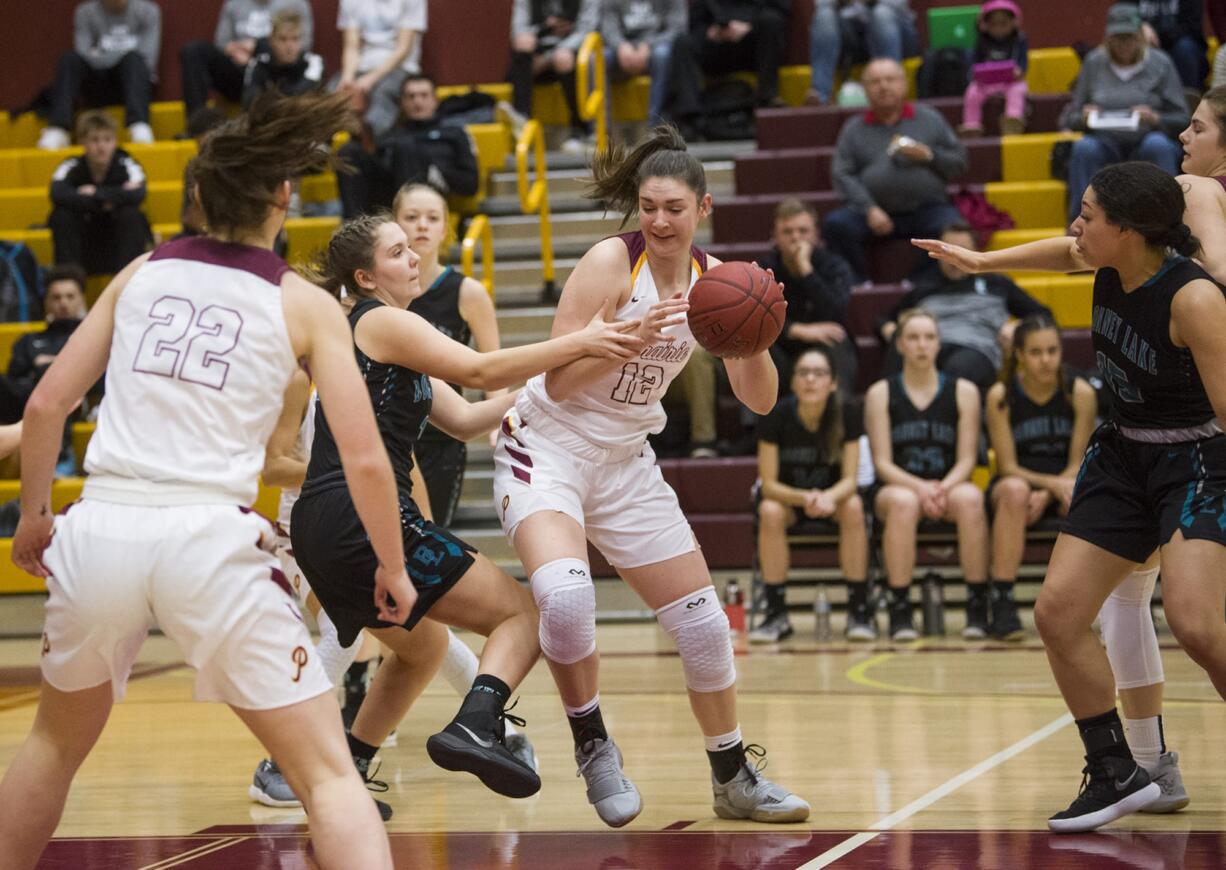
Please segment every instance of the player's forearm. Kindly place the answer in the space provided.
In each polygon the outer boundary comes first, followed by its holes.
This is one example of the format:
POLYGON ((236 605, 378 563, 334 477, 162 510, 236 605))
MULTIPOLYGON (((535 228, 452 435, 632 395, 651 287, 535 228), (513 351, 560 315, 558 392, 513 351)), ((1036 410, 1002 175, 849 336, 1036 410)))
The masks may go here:
POLYGON ((26 406, 22 424, 21 453, 21 511, 24 516, 43 516, 51 512, 51 490, 56 462, 62 441, 67 410, 36 390, 26 406))
POLYGON ((1089 267, 1076 251, 1073 237, 1061 236, 1028 243, 1000 250, 980 254, 980 267, 975 271, 984 272, 1016 271, 1025 270, 1061 272, 1084 271, 1089 267))
POLYGON ((556 402, 564 401, 606 375, 620 368, 624 364, 618 360, 609 360, 590 357, 579 359, 551 370, 545 374, 545 387, 550 398, 556 402))

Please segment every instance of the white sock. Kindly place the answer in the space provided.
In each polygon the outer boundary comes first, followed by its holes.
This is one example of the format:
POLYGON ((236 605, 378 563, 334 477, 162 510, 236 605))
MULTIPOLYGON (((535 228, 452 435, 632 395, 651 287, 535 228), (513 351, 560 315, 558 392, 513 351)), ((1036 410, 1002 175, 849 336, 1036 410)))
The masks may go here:
POLYGON ((738 725, 734 730, 725 734, 717 735, 703 735, 707 752, 717 752, 730 749, 743 742, 741 731, 738 725))
POLYGON ((1145 768, 1147 772, 1153 772, 1157 767, 1161 756, 1165 749, 1161 716, 1156 716, 1139 719, 1124 719, 1127 742, 1134 758, 1141 767, 1145 768))
MULTIPOLYGON (((448 634, 448 647, 439 672, 462 698, 466 697, 479 672, 479 659, 473 651, 449 629, 448 634)), ((507 720, 504 732, 508 735, 519 733, 515 726, 507 720)))
POLYGON ((316 620, 320 630, 320 638, 315 648, 326 675, 333 686, 339 686, 345 672, 354 662, 361 648, 363 637, 361 632, 350 647, 342 647, 339 643, 337 628, 325 611, 320 609, 316 620))
POLYGON ((573 707, 563 704, 566 715, 571 718, 577 718, 589 714, 599 705, 600 697, 598 692, 593 698, 577 707, 573 707))

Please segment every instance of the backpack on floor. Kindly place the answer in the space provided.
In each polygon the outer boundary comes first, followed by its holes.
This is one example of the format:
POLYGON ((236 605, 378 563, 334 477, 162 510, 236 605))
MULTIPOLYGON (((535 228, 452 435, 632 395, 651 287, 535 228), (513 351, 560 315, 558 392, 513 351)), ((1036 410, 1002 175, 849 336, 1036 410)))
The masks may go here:
POLYGON ((968 87, 970 76, 970 62, 968 51, 963 47, 950 46, 928 51, 917 73, 916 83, 917 93, 920 98, 962 96, 968 87))
POLYGON ((496 120, 495 113, 496 101, 494 97, 486 93, 473 90, 466 93, 446 97, 439 103, 436 114, 440 124, 446 126, 465 126, 469 124, 491 123, 496 120))
POLYGON ((756 104, 754 88, 740 78, 725 78, 710 82, 701 94, 702 132, 708 140, 719 141, 753 139, 755 135, 754 113, 756 104))
POLYGON ((0 241, 0 322, 26 322, 42 320, 44 316, 42 270, 30 249, 24 243, 0 241))

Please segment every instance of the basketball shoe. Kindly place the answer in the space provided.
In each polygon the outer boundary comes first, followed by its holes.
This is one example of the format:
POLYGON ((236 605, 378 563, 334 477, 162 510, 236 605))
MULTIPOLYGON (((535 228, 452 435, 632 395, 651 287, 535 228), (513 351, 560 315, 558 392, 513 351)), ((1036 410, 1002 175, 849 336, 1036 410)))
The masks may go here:
POLYGON ((986 638, 989 630, 989 598, 986 584, 967 586, 966 617, 966 624, 962 633, 962 638, 970 640, 977 640, 986 638))
POLYGON ((301 802, 295 795, 277 766, 271 759, 264 759, 258 765, 255 771, 252 784, 249 788, 249 796, 252 800, 269 807, 280 808, 301 807, 301 802))
POLYGON ((1161 796, 1141 808, 1141 812, 1156 814, 1172 813, 1182 809, 1188 805, 1190 799, 1184 786, 1178 764, 1179 758, 1178 753, 1166 752, 1160 756, 1158 766, 1150 775, 1151 779, 1161 790, 1161 796))
POLYGON ((1057 833, 1075 833, 1089 831, 1136 811, 1158 799, 1162 793, 1160 788, 1133 759, 1109 755, 1100 757, 1087 756, 1079 795, 1067 809, 1048 818, 1048 828, 1057 833))
MULTIPOLYGON (((378 766, 371 770, 372 760, 361 758, 357 756, 352 756, 353 762, 358 772, 369 791, 384 793, 390 789, 386 782, 374 778, 378 771, 378 766)), ((372 797, 383 821, 387 823, 393 815, 393 811, 389 804, 372 797)))
POLYGON ((904 599, 892 599, 889 606, 889 618, 890 640, 898 642, 914 641, 918 638, 918 634, 914 626, 911 601, 904 599))
POLYGON ((807 802, 761 776, 761 772, 765 767, 765 749, 754 744, 745 746, 745 754, 758 759, 752 766, 747 758, 734 778, 725 783, 719 783, 712 773, 712 782, 714 794, 714 812, 722 819, 748 819, 759 822, 772 823, 799 822, 807 819, 811 811, 807 802))
POLYGON ((790 637, 794 632, 786 611, 780 611, 779 613, 769 614, 761 625, 749 632, 748 639, 751 643, 777 643, 790 637))
POLYGON ((535 770, 510 751, 505 741, 505 720, 521 727, 525 724, 524 720, 504 710, 492 729, 480 728, 473 719, 466 724, 454 719, 441 731, 431 736, 427 742, 427 752, 434 763, 447 770, 467 772, 475 775, 490 789, 507 797, 522 798, 535 794, 540 790, 541 782, 535 770))
POLYGON ((875 641, 878 635, 877 627, 872 608, 867 603, 859 607, 849 607, 846 631, 846 636, 849 641, 875 641))
POLYGON ((1012 591, 1003 591, 994 585, 991 594, 991 635, 995 640, 1010 641, 1019 641, 1025 638, 1025 630, 1020 619, 1012 591))
POLYGON ((621 827, 633 820, 642 810, 642 800, 638 790, 622 771, 623 761, 620 751, 611 738, 606 739, 596 738, 586 741, 574 751, 578 768, 577 775, 584 777, 588 801, 595 807, 600 818, 611 827, 621 827))
POLYGON ((523 733, 516 732, 512 734, 507 734, 504 741, 507 750, 524 765, 539 773, 539 763, 532 744, 523 733))

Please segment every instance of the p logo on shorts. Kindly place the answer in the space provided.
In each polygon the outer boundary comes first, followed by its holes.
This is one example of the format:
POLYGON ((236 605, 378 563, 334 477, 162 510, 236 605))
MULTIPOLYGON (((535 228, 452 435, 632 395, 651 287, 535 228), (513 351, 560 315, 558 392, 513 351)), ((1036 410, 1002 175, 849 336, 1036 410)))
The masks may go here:
POLYGON ((303 668, 307 665, 309 658, 307 650, 302 646, 296 646, 292 652, 291 657, 297 668, 295 675, 292 680, 294 683, 298 683, 301 678, 303 668))

